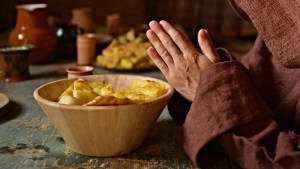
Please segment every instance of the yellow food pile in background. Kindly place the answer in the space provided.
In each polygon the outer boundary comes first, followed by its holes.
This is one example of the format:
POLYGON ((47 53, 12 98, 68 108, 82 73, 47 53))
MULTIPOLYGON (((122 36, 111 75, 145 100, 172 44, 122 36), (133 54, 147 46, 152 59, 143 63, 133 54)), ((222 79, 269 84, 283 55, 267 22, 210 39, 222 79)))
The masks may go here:
POLYGON ((156 66, 147 53, 147 49, 151 46, 151 44, 144 33, 135 33, 134 30, 130 30, 124 35, 122 35, 112 41, 107 48, 102 51, 102 54, 98 55, 96 59, 96 64, 102 67, 113 69, 127 70, 134 69, 144 69, 155 68, 156 66))
POLYGON ((165 85, 158 82, 153 81, 149 80, 133 80, 132 84, 119 92, 115 92, 111 84, 105 84, 98 82, 89 82, 83 79, 77 79, 74 83, 69 86, 58 98, 58 103, 70 105, 78 105, 93 106, 116 105, 131 104, 153 99, 165 94, 167 90, 165 85))

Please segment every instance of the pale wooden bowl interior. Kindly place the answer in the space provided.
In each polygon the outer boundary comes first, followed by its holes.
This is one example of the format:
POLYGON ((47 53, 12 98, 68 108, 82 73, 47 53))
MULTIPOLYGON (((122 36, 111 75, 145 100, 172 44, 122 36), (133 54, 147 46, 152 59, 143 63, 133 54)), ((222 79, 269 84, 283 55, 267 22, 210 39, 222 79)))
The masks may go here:
POLYGON ((93 75, 80 77, 91 82, 96 81, 114 85, 114 89, 118 91, 131 84, 133 79, 147 79, 159 81, 167 85, 168 89, 166 94, 155 99, 141 103, 135 104, 112 106, 77 106, 63 105, 56 102, 60 94, 76 80, 76 78, 60 80, 46 84, 38 88, 34 92, 34 97, 41 107, 51 122, 59 132, 64 139, 67 145, 74 151, 80 154, 91 156, 115 156, 131 152, 139 147, 147 137, 151 128, 159 116, 173 94, 175 90, 167 83, 157 79, 147 77, 128 75, 93 75))

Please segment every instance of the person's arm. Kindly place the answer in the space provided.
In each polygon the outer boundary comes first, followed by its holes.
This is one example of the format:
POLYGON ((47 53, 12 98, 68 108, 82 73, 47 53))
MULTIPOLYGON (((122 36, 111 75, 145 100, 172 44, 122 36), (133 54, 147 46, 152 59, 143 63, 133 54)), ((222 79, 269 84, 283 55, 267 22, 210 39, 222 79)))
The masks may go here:
POLYGON ((205 157, 202 151, 211 141, 219 141, 228 155, 244 168, 279 168, 284 166, 288 168, 295 168, 300 166, 299 136, 297 134, 284 131, 278 125, 272 117, 272 113, 251 83, 247 76, 244 67, 237 61, 232 61, 228 62, 223 62, 214 64, 202 72, 196 94, 196 96, 182 126, 179 131, 178 142, 183 148, 193 162, 201 165, 203 161, 200 157, 205 157))
POLYGON ((201 29, 198 34, 198 39, 200 48, 195 47, 188 39, 183 33, 178 30, 173 26, 164 20, 159 22, 151 21, 149 24, 150 29, 146 33, 146 34, 153 46, 148 49, 147 51, 152 60, 161 71, 164 75, 169 83, 185 98, 190 101, 193 101, 201 72, 206 68, 214 63, 218 62, 220 58, 214 47, 210 38, 207 30, 201 29))
MULTIPOLYGON (((183 97, 179 92, 175 91, 174 95, 173 95, 168 104, 168 107, 169 113, 176 123, 181 126, 184 122, 187 114, 190 109, 192 102, 191 102, 183 97)), ((224 48, 216 48, 216 50, 218 54, 220 57, 220 62, 235 60, 237 60, 231 54, 231 53, 224 48)))
MULTIPOLYGON (((272 113, 254 87, 248 77, 244 67, 240 62, 233 60, 229 61, 219 62, 221 58, 213 46, 208 34, 206 30, 200 30, 198 36, 200 50, 193 46, 177 29, 164 21, 159 23, 150 21, 150 29, 146 35, 154 46, 148 49, 148 53, 158 67, 166 77, 169 83, 186 99, 192 102, 188 112, 184 111, 181 115, 179 110, 173 116, 181 125, 179 133, 178 142, 183 148, 192 161, 199 164, 205 147, 211 143, 219 140, 229 155, 234 159, 238 161, 241 166, 248 168, 249 163, 253 162, 253 168, 262 167, 278 167, 282 162, 291 161, 290 165, 299 166, 299 145, 297 141, 298 135, 294 134, 293 137, 279 128, 276 122, 273 120, 272 113), (282 153, 282 151, 277 151, 279 147, 274 150, 272 146, 276 141, 280 141, 279 145, 294 145, 286 149, 288 153, 282 153), (255 139, 247 135, 251 125, 257 123, 266 124, 255 129, 254 135, 255 139), (257 154, 257 149, 266 149, 272 153, 269 154, 257 154), (265 140, 260 136, 272 138, 270 144, 262 142, 265 140), (287 156, 287 159, 279 158, 275 159, 272 157, 280 157, 287 156), (239 129, 244 129, 244 132, 238 134, 239 129), (243 136, 244 139, 237 140, 243 136), (257 139, 259 142, 252 142, 257 139), (249 148, 255 151, 248 151, 249 148), (241 157, 240 159, 235 156, 241 157)), ((174 113, 177 109, 173 107, 174 113)))
POLYGON ((232 130, 223 134, 219 137, 219 141, 224 148, 228 155, 238 163, 244 168, 273 168, 294 169, 299 168, 300 164, 300 136, 292 131, 285 131, 271 118, 266 118, 251 123, 241 127, 232 130))
POLYGON ((187 114, 191 106, 191 102, 184 98, 181 94, 176 91, 175 91, 174 95, 171 98, 167 105, 168 109, 170 115, 177 124, 181 126, 184 122, 187 114))

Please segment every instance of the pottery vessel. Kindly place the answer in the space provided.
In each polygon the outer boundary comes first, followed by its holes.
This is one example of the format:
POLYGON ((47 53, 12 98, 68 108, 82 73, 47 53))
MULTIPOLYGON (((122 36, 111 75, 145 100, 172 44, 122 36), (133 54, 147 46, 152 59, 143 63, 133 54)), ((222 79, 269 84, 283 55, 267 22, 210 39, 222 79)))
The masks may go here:
POLYGON ((76 56, 76 43, 77 35, 79 35, 83 33, 83 30, 79 28, 75 25, 69 25, 63 24, 58 26, 55 32, 56 33, 57 43, 55 53, 55 57, 70 57, 75 58, 76 56))
POLYGON ((77 78, 81 76, 83 76, 92 75, 93 73, 94 68, 91 66, 74 66, 76 67, 71 67, 66 70, 66 71, 68 75, 67 77, 70 78, 77 78))
POLYGON ((120 15, 117 13, 113 13, 115 14, 110 14, 106 16, 106 24, 107 34, 108 34, 115 37, 119 35, 120 31, 120 15))
POLYGON ((47 18, 47 4, 26 4, 22 5, 17 5, 17 19, 15 28, 11 32, 9 36, 9 44, 33 44, 35 47, 31 53, 29 57, 29 64, 40 64, 48 62, 52 56, 55 49, 56 43, 56 37, 54 33, 48 25, 47 18))
POLYGON ((95 33, 96 27, 95 22, 94 24, 93 12, 91 8, 75 8, 73 9, 72 10, 72 15, 71 24, 75 25, 84 30, 85 33, 95 33))
POLYGON ((79 65, 92 66, 96 56, 96 43, 95 34, 89 33, 88 34, 78 35, 77 38, 77 64, 79 65))
POLYGON ((5 46, 0 46, 0 82, 11 82, 20 81, 28 79, 30 75, 29 70, 29 60, 28 58, 31 52, 34 48, 34 46, 32 45, 3 45, 5 46))

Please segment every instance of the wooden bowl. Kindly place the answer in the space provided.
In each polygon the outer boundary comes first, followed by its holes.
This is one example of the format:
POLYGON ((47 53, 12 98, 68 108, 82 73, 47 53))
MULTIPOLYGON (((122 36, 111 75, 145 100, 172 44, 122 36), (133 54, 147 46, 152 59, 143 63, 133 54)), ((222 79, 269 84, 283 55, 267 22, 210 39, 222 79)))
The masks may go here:
POLYGON ((90 82, 96 81, 108 84, 112 84, 115 90, 118 91, 131 84, 133 79, 146 79, 158 81, 165 84, 168 88, 167 93, 155 99, 136 104, 109 106, 89 106, 67 105, 60 104, 56 102, 60 94, 76 80, 76 78, 66 79, 51 82, 37 88, 34 92, 34 97, 48 117, 51 122, 59 132, 64 139, 67 145, 75 152, 83 155, 104 157, 107 156, 115 156, 131 152, 139 147, 147 137, 151 128, 165 107, 175 90, 166 82, 156 79, 148 77, 129 75, 92 75, 90 76, 83 76, 82 78, 90 82))

